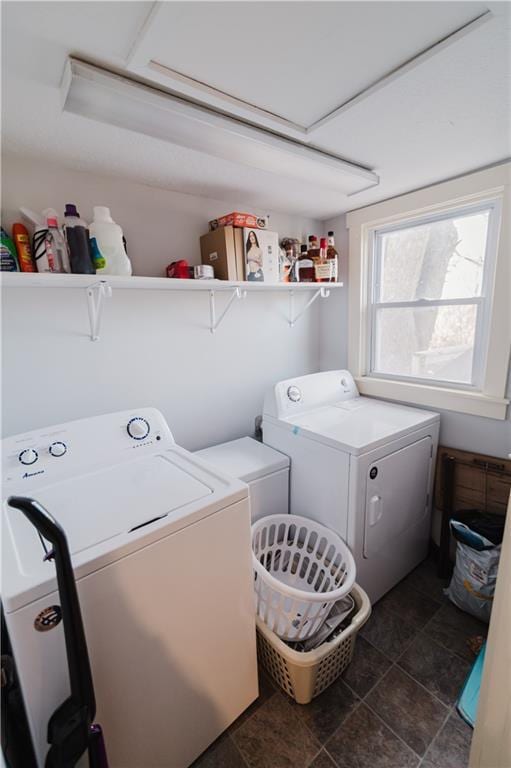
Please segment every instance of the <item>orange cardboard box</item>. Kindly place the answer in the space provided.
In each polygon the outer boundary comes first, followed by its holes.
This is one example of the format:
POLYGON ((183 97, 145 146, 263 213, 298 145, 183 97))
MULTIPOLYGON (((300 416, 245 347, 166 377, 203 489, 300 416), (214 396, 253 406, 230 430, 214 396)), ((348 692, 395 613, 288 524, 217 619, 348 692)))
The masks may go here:
POLYGON ((237 212, 233 212, 209 222, 209 230, 212 231, 223 227, 230 226, 238 228, 249 228, 266 229, 268 225, 268 221, 267 217, 259 217, 252 214, 237 212))

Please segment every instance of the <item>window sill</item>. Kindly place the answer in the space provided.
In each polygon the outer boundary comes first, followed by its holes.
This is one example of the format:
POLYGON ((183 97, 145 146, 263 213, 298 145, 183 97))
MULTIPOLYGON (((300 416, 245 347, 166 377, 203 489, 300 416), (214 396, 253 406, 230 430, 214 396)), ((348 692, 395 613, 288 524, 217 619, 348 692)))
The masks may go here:
POLYGON ((424 406, 500 420, 505 420, 509 400, 477 392, 472 392, 441 387, 386 379, 380 379, 375 377, 363 376, 355 379, 361 394, 403 402, 418 406, 424 406))

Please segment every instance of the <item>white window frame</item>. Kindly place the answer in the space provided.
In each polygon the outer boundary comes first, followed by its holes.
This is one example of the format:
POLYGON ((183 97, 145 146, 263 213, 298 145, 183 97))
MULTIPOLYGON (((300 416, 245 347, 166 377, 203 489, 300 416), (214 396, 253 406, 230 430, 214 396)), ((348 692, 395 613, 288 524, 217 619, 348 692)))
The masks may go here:
POLYGON ((420 216, 414 219, 373 228, 370 236, 368 280, 369 312, 368 357, 369 363, 368 376, 372 377, 449 387, 478 391, 482 390, 484 369, 487 357, 489 326, 489 317, 493 295, 494 274, 498 241, 498 232, 501 214, 501 203, 500 198, 485 202, 471 205, 457 206, 439 213, 420 216), (375 301, 380 283, 381 255, 380 250, 382 235, 407 228, 489 211, 488 229, 483 270, 483 282, 480 296, 476 296, 458 299, 446 299, 387 302, 375 301), (423 308, 462 305, 477 305, 478 309, 475 332, 472 372, 472 383, 464 383, 452 381, 384 373, 375 370, 376 315, 378 310, 388 308, 395 309, 413 307, 423 308))
MULTIPOLYGON (((350 238, 349 289, 349 366, 363 394, 498 419, 505 419, 508 400, 505 395, 511 340, 511 263, 510 203, 511 163, 501 165, 349 213, 347 219, 350 238), (374 284, 375 242, 378 234, 455 215, 491 209, 488 230, 484 279, 479 302, 483 310, 476 327, 474 359, 477 375, 471 385, 372 372, 375 315, 374 284)), ((453 305, 453 300, 404 302, 406 306, 437 306, 443 303, 453 305)), ((395 307, 403 306, 403 302, 391 303, 395 307)), ((472 299, 458 303, 477 303, 472 299)))

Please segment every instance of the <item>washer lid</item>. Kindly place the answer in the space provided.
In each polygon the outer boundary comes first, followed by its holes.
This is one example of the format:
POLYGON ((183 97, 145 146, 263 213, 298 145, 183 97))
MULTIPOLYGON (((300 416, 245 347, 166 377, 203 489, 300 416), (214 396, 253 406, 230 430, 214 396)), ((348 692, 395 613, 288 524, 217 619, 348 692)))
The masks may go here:
MULTIPOLYGON (((154 409, 147 408, 134 412, 122 412, 69 423, 4 440, 1 446, 7 454, 4 475, 4 496, 16 495, 32 497, 41 503, 61 524, 67 536, 76 580, 81 579, 121 558, 133 555, 138 551, 191 526, 233 504, 247 500, 249 490, 244 483, 215 471, 199 458, 176 445, 162 415, 154 409), (39 448, 39 463, 35 472, 19 470, 19 445, 39 448), (150 424, 152 438, 139 441, 133 440, 126 427, 131 418, 142 418, 150 424), (64 439, 69 448, 63 457, 55 458, 46 450, 51 440, 64 439)), ((12 508, 4 501, 2 518, 2 598, 4 609, 9 613, 55 590, 56 586, 54 562, 43 559, 45 551, 36 530, 20 511, 12 508)), ((248 503, 243 506, 249 526, 248 503)))
POLYGON ((196 454, 224 473, 237 478, 247 483, 281 470, 288 469, 290 461, 287 456, 249 437, 245 437, 208 448, 197 452, 196 454))
MULTIPOLYGON (((212 489, 172 462, 170 456, 157 454, 91 472, 38 489, 34 496, 53 516, 65 531, 71 554, 80 552, 123 533, 128 533, 155 519, 177 513, 181 507, 212 494, 212 489)), ((7 516, 16 541, 22 547, 23 538, 21 522, 25 522, 23 515, 17 510, 7 508, 7 516)))
POLYGON ((439 414, 380 401, 365 397, 359 397, 282 420, 295 434, 302 432, 311 438, 354 454, 366 452, 417 429, 439 420, 439 414))

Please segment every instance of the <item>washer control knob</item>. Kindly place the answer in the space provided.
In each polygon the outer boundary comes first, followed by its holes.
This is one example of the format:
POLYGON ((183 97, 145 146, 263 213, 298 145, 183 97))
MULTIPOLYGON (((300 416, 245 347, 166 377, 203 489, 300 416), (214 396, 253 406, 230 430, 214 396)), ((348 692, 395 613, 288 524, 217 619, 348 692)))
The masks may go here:
POLYGON ((67 451, 67 447, 65 443, 60 441, 56 441, 49 446, 49 452, 52 456, 56 457, 60 457, 64 455, 67 451))
POLYGON ((295 386, 290 386, 287 390, 287 395, 289 399, 293 402, 298 402, 300 401, 302 396, 299 388, 295 386))
POLYGON ((19 461, 24 465, 31 465, 35 463, 38 459, 38 454, 33 448, 29 448, 22 451, 19 455, 19 461))
POLYGON ((127 427, 127 431, 130 437, 136 440, 141 440, 147 437, 150 431, 150 427, 148 422, 144 418, 138 417, 134 417, 128 422, 127 427))

